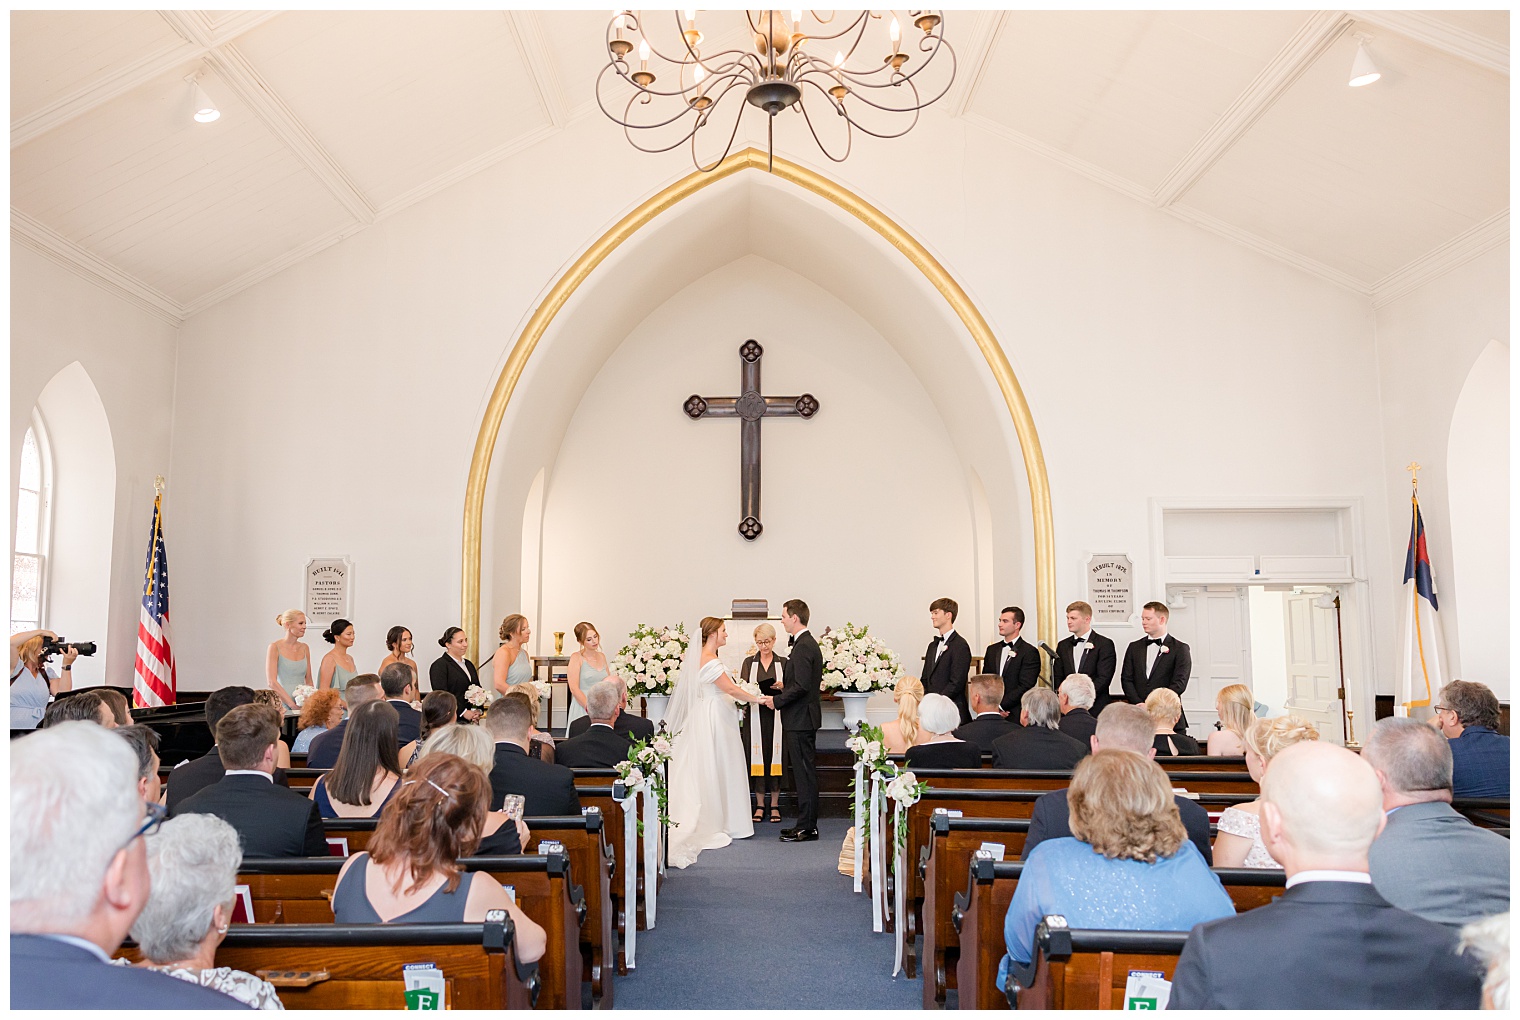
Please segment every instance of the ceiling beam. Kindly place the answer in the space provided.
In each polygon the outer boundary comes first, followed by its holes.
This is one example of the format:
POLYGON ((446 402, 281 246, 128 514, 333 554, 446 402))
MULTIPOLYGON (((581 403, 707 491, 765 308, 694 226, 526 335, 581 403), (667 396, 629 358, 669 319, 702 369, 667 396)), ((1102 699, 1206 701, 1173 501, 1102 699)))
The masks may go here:
POLYGON ((135 305, 148 311, 172 325, 178 326, 188 314, 186 307, 160 291, 106 261, 27 214, 12 208, 12 238, 18 243, 46 257, 135 305))
POLYGON ((1343 12, 1315 12, 1158 185, 1152 200, 1159 207, 1169 207, 1190 190, 1255 124, 1353 23, 1351 16, 1343 12))
POLYGON ((958 68, 959 83, 949 105, 951 116, 963 116, 970 111, 985 72, 998 45, 1008 19, 1008 11, 982 11, 974 15, 964 52, 957 55, 960 62, 958 68))
POLYGON ((1373 306, 1380 307, 1422 286, 1467 262, 1507 243, 1509 239, 1509 213, 1507 209, 1482 221, 1466 231, 1378 281, 1373 288, 1373 306))
POLYGON ((553 56, 547 44, 538 15, 532 11, 509 11, 505 13, 515 35, 525 64, 548 119, 555 128, 562 128, 570 122, 570 111, 558 74, 553 56))
POLYGON ((1507 44, 1495 41, 1442 20, 1426 12, 1408 10, 1404 11, 1352 11, 1347 13, 1360 22, 1390 31, 1457 58, 1509 77, 1509 48, 1507 44))

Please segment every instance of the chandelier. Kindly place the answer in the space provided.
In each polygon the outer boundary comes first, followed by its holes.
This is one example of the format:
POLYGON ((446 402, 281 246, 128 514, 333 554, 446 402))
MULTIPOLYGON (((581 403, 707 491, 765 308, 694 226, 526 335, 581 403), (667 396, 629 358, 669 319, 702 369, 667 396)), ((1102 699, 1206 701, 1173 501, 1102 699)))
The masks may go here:
POLYGON ((647 29, 644 12, 621 10, 614 12, 606 32, 609 61, 597 78, 597 101, 605 115, 621 126, 630 143, 641 151, 658 154, 690 142, 693 165, 703 173, 715 169, 731 151, 747 104, 767 113, 767 146, 772 164, 774 118, 788 109, 800 114, 819 149, 833 162, 848 158, 856 129, 877 138, 900 138, 917 124, 920 111, 944 96, 954 79, 957 58, 944 36, 942 11, 907 11, 907 24, 919 33, 913 41, 904 40, 904 22, 894 11, 814 12, 752 11, 743 12, 747 29, 739 47, 704 52, 697 11, 671 12, 675 32, 657 43, 648 32, 658 14, 651 11, 647 29), (706 166, 697 156, 697 136, 723 108, 719 131, 733 119, 722 155, 706 166), (732 95, 744 100, 723 104, 732 95))

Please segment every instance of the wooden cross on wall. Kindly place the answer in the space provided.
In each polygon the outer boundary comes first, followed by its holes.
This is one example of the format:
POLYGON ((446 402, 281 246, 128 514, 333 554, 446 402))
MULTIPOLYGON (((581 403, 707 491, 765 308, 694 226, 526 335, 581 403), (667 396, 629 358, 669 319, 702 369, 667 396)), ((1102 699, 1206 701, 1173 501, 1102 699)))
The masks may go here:
POLYGON ((684 402, 683 411, 694 420, 705 418, 739 418, 741 422, 741 519, 737 530, 747 540, 754 541, 764 529, 760 519, 761 468, 761 422, 763 418, 786 417, 812 418, 821 406, 812 394, 797 396, 765 396, 761 395, 760 362, 764 352, 762 346, 752 338, 738 348, 741 359, 741 395, 737 397, 704 397, 694 394, 684 402))

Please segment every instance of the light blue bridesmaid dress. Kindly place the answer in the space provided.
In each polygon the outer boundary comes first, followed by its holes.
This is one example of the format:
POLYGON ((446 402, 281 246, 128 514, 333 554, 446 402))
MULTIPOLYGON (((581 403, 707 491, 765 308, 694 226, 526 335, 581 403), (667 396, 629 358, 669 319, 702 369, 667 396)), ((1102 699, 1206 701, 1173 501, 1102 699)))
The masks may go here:
POLYGON ((345 691, 349 681, 359 674, 356 672, 352 672, 335 662, 331 680, 332 688, 339 691, 345 691))
POLYGON ((307 659, 291 660, 284 657, 277 652, 277 679, 288 695, 296 688, 306 683, 307 659))
MULTIPOLYGON (((578 682, 583 697, 589 687, 609 676, 607 668, 597 669, 590 666, 583 657, 579 671, 578 682)), ((588 714, 579 701, 571 695, 567 725, 575 720, 588 714)))

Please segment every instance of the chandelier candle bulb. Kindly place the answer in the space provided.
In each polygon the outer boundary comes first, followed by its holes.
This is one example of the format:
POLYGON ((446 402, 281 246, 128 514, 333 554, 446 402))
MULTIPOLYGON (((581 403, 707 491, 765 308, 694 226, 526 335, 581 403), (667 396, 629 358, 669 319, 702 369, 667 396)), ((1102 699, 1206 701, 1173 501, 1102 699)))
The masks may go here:
POLYGON ((616 60, 621 60, 631 51, 632 45, 623 38, 624 14, 623 10, 614 10, 612 24, 616 36, 608 45, 616 60))

